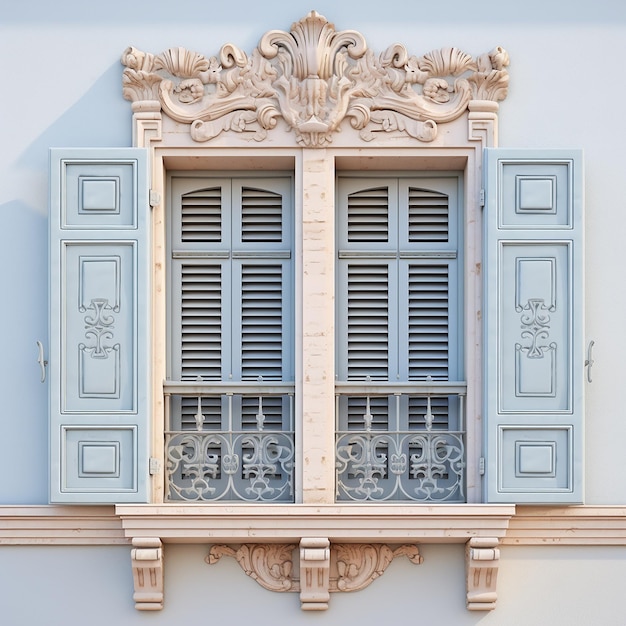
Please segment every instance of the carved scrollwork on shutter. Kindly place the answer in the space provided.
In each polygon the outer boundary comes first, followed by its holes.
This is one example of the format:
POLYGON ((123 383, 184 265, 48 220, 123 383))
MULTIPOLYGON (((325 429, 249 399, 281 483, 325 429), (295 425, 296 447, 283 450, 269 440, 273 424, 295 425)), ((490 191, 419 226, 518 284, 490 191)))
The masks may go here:
POLYGON ((110 352, 115 349, 115 346, 109 346, 105 345, 105 340, 115 338, 113 333, 115 318, 111 313, 115 311, 106 298, 97 298, 92 300, 87 310, 91 311, 84 316, 85 327, 85 338, 90 339, 93 344, 89 346, 82 344, 80 346, 81 350, 89 353, 91 358, 104 359, 108 358, 110 352))

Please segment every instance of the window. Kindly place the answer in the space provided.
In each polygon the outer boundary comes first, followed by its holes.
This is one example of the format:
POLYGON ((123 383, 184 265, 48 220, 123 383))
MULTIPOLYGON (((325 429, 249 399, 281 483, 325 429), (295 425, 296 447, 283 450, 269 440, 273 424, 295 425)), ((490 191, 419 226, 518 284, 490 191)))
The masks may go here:
POLYGON ((293 501, 294 421, 293 390, 293 210, 291 177, 254 178, 246 177, 216 178, 177 175, 170 178, 170 301, 169 379, 164 388, 170 402, 166 430, 167 498, 173 500, 200 500, 293 501))
POLYGON ((463 424, 465 384, 463 380, 462 308, 462 193, 460 176, 341 177, 338 182, 337 379, 337 496, 339 500, 372 500, 465 501, 465 454, 463 424))
MULTIPOLYGON (((398 43, 376 55, 357 31, 340 31, 314 11, 286 32, 270 30, 250 56, 230 43, 211 59, 180 47, 156 55, 129 48, 124 54, 123 94, 133 105, 133 149, 53 149, 51 156, 50 269, 50 502, 115 503, 139 545, 160 545, 160 537, 206 540, 209 526, 236 541, 300 540, 303 609, 326 609, 332 542, 396 541, 400 538, 479 540, 468 551, 468 577, 483 545, 491 558, 512 507, 435 506, 438 502, 573 503, 582 502, 583 438, 582 154, 572 151, 496 150, 499 101, 506 97, 508 54, 500 47, 475 58, 454 47, 415 56, 398 43), (214 502, 208 507, 184 507, 187 501, 214 502), (233 506, 232 501, 256 502, 255 506, 233 506), (268 176, 269 168, 291 174, 268 176), (342 506, 367 500, 369 506, 342 506)), ((469 608, 481 608, 487 594, 468 579, 469 608)), ((150 595, 146 608, 155 608, 159 594, 150 595)), ((283 567, 266 561, 267 572, 283 567)))
POLYGON ((463 212, 458 175, 339 177, 339 202, 334 201, 334 157, 309 153, 294 194, 290 177, 170 175, 172 218, 167 226, 169 259, 151 260, 146 152, 132 149, 54 150, 51 225, 51 502, 148 502, 149 458, 162 462, 171 485, 167 498, 186 500, 229 499, 288 502, 309 501, 321 492, 321 501, 370 500, 462 501, 464 474, 472 472, 474 502, 480 454, 485 457, 485 499, 495 502, 580 502, 582 494, 582 241, 580 154, 568 152, 537 154, 521 151, 487 150, 483 250, 461 246, 478 219, 476 205, 463 212), (169 364, 161 376, 150 326, 160 288, 149 276, 169 264, 169 364), (152 427, 168 440, 168 451, 162 454, 148 436, 152 427), (164 427, 154 420, 151 405, 165 396, 164 427), (484 320, 483 345, 470 333, 481 314, 484 320), (475 270, 482 258, 482 306, 475 270))

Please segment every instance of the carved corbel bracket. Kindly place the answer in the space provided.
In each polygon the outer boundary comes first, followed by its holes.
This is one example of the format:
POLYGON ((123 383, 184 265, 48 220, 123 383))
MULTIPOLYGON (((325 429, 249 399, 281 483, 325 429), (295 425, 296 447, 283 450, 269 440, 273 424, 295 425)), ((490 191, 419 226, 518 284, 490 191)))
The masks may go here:
POLYGON ((498 137, 498 117, 499 103, 492 101, 487 100, 483 101, 471 101, 468 106, 469 111, 468 118, 468 137, 469 141, 478 141, 482 143, 481 148, 490 147, 497 145, 498 137))
POLYGON ((330 596, 330 541, 326 538, 302 538, 300 542, 300 597, 302 610, 327 610, 330 596))
POLYGON ((500 554, 497 538, 482 538, 474 537, 466 545, 467 609, 474 611, 487 611, 495 609, 497 598, 496 588, 500 554))
POLYGON ((163 553, 162 544, 159 538, 141 538, 132 539, 133 546, 131 553, 134 588, 134 594, 135 608, 139 610, 161 610, 163 606, 163 553))

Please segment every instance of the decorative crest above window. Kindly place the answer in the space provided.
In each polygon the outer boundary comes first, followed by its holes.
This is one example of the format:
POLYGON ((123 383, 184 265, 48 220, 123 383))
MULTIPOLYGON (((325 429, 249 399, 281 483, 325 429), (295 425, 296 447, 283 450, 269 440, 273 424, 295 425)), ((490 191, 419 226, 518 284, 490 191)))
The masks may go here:
POLYGON ((377 57, 368 49, 364 36, 354 30, 339 31, 324 17, 313 11, 292 26, 290 32, 275 30, 267 32, 250 56, 232 44, 223 45, 218 56, 209 58, 183 48, 171 48, 156 56, 130 47, 122 55, 124 97, 132 102, 134 111, 160 111, 176 122, 189 125, 191 138, 197 142, 206 142, 227 131, 250 134, 256 141, 263 141, 281 118, 294 133, 298 144, 307 147, 322 147, 329 144, 345 119, 357 130, 362 141, 370 141, 380 132, 399 132, 426 143, 437 137, 438 125, 458 119, 467 109, 471 101, 501 101, 506 97, 509 77, 506 68, 509 62, 507 51, 499 47, 476 58, 455 48, 446 48, 428 53, 420 57, 410 56, 402 44, 393 44, 377 57))

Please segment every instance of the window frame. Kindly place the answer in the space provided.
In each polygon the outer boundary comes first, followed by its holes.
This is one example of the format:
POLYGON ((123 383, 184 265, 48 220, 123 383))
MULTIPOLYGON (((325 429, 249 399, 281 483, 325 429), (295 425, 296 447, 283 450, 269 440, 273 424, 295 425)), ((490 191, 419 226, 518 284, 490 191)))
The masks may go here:
MULTIPOLYGON (((267 175, 277 171, 292 171, 294 175, 294 250, 295 336, 310 342, 313 333, 306 331, 313 321, 307 317, 304 297, 307 287, 298 279, 306 275, 307 255, 315 255, 318 251, 307 251, 306 227, 325 231, 324 240, 331 243, 331 249, 323 251, 326 268, 323 280, 328 293, 335 294, 335 229, 336 175, 341 174, 405 171, 423 173, 426 177, 434 172, 461 174, 463 181, 463 194, 459 201, 465 206, 463 230, 464 262, 459 275, 463 283, 464 304, 463 319, 464 367, 467 384, 466 411, 466 456, 467 460, 466 503, 482 503, 480 463, 482 452, 481 404, 482 400, 481 301, 482 297, 480 187, 482 172, 482 144, 477 142, 469 147, 441 149, 421 146, 403 149, 401 154, 392 148, 372 148, 365 160, 358 148, 327 149, 321 152, 296 148, 289 149, 255 148, 253 158, 245 149, 197 146, 192 150, 153 144, 151 151, 152 164, 151 193, 160 201, 153 203, 152 256, 153 282, 152 296, 153 360, 153 390, 152 457, 160 461, 166 458, 163 440, 164 422, 163 382, 166 378, 168 313, 167 284, 167 220, 168 176, 173 172, 243 172, 252 176, 267 175), (312 198, 312 193, 325 197, 323 208, 312 198)), ((311 394, 303 379, 307 346, 296 340, 295 351, 295 415, 296 441, 295 504, 334 503, 335 476, 333 467, 327 468, 322 460, 324 450, 334 454, 334 418, 322 430, 315 421, 305 418, 307 402, 312 403, 311 394)), ((323 382, 327 403, 334 417, 334 374, 335 362, 334 341, 326 339, 330 354, 324 356, 324 363, 332 372, 331 380, 323 382)), ((152 476, 151 501, 155 504, 166 502, 163 471, 152 476)), ((332 305, 330 327, 335 328, 335 313, 332 305)))
MULTIPOLYGON (((464 335, 463 326, 464 214, 462 172, 446 171, 337 172, 336 216, 337 232, 336 242, 337 280, 335 292, 336 324, 336 416, 337 502, 422 502, 445 502, 464 503, 466 466, 465 435, 464 335), (442 379, 432 372, 434 379, 410 377, 408 345, 403 338, 408 337, 409 275, 413 266, 424 268, 446 265, 447 322, 446 327, 447 375, 442 379), (349 375, 350 350, 348 336, 350 326, 349 283, 350 271, 358 267, 384 268, 387 318, 386 359, 377 359, 378 366, 387 368, 387 375, 381 378, 349 375), (409 197, 411 190, 421 190, 447 198, 446 240, 442 241, 410 241, 408 235, 409 197), (375 192, 386 188, 386 215, 387 235, 383 240, 369 235, 365 238, 350 239, 349 198, 355 194, 375 192), (444 386, 449 390, 449 419, 443 429, 424 424, 423 430, 410 428, 407 419, 409 397, 435 406, 444 386), (387 428, 372 423, 372 434, 366 428, 364 415, 349 427, 348 407, 355 401, 364 403, 362 411, 375 417, 388 415, 387 428), (398 459, 394 471, 389 466, 392 457, 398 459), (357 474, 352 476, 351 467, 359 468, 357 474), (446 467, 445 476, 440 474, 442 465, 446 467), (379 442, 374 449, 369 447, 374 441, 379 442)), ((379 199, 365 200, 368 207, 381 206, 379 199)))
MULTIPOLYGON (((293 191, 293 172, 197 171, 175 171, 167 175, 168 199, 166 210, 168 318, 167 331, 168 336, 167 383, 165 390, 170 402, 169 413, 166 419, 166 438, 180 441, 186 437, 204 437, 213 432, 227 448, 243 440, 250 429, 239 422, 242 416, 241 405, 244 395, 252 402, 261 402, 255 394, 257 380, 243 375, 242 335, 243 326, 235 322, 238 312, 241 320, 242 291, 229 285, 242 285, 241 277, 245 267, 270 263, 281 268, 282 343, 281 348, 282 378, 269 377, 263 383, 264 399, 279 395, 277 389, 286 388, 280 397, 283 408, 281 427, 266 427, 270 439, 277 437, 283 439, 285 455, 293 445, 293 394, 286 389, 294 380, 294 353, 293 292, 294 288, 293 191), (187 430, 173 418, 182 407, 182 393, 190 394, 187 399, 194 405, 200 402, 201 385, 194 385, 197 381, 183 375, 182 310, 177 300, 182 291, 181 272, 186 263, 220 268, 219 292, 222 303, 219 333, 222 341, 219 378, 206 378, 199 382, 211 386, 211 398, 221 398, 221 427, 212 429, 187 430), (243 242, 242 237, 242 215, 241 192, 245 186, 260 187, 281 195, 281 239, 277 242, 243 242), (184 242, 182 234, 182 199, 186 194, 212 187, 220 187, 220 240, 213 242, 184 242), (198 395, 191 395, 193 385, 198 395), (213 395, 220 388, 219 396, 213 395)), ((223 489, 226 478, 235 491, 252 485, 225 472, 222 458, 219 463, 221 478, 210 485, 216 490, 214 497, 205 501, 252 502, 290 501, 289 494, 293 489, 293 482, 269 477, 270 485, 281 487, 278 499, 249 497, 229 498, 223 489)), ((165 472, 165 498, 170 502, 204 502, 205 490, 177 485, 171 489, 165 472), (167 498, 173 492, 189 492, 189 498, 167 498)), ((290 456, 281 467, 287 471, 292 462, 290 456)), ((185 462, 177 458, 175 462, 178 472, 185 462)), ((242 471, 245 462, 239 454, 242 471)))

